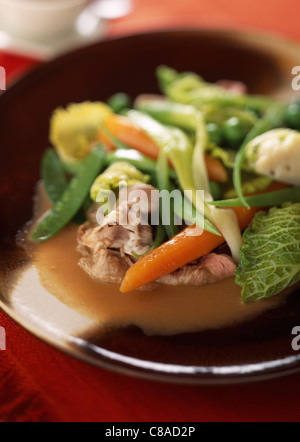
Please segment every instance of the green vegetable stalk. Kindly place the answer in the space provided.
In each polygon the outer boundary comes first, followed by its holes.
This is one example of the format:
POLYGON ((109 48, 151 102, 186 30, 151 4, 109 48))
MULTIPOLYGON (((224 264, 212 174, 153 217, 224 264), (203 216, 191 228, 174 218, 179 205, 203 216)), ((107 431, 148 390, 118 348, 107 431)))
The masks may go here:
MULTIPOLYGON (((181 130, 177 128, 165 126, 150 116, 135 110, 131 110, 126 114, 135 124, 143 129, 157 144, 168 156, 172 163, 176 172, 182 190, 192 191, 193 195, 192 202, 196 207, 196 202, 198 197, 197 190, 194 184, 194 172, 193 168, 194 148, 188 136, 181 130)), ((204 223, 204 229, 214 234, 221 236, 211 220, 205 218, 204 223)))
MULTIPOLYGON (((295 203, 300 202, 300 186, 297 187, 289 188, 263 194, 259 195, 249 196, 245 198, 246 202, 252 207, 265 207, 280 206, 286 202, 295 203)), ((212 202, 208 204, 219 207, 239 207, 243 206, 241 199, 237 198, 233 198, 235 199, 230 199, 212 202)))
MULTIPOLYGON (((198 189, 204 190, 208 194, 208 198, 210 198, 210 187, 206 168, 204 155, 206 147, 208 143, 208 136, 205 123, 202 114, 195 107, 163 100, 147 100, 139 102, 138 107, 141 111, 145 112, 163 124, 170 126, 175 126, 194 133, 196 136, 196 141, 193 154, 192 153, 193 185, 198 189)), ((190 150, 192 149, 192 144, 190 150)))
POLYGON ((248 134, 238 153, 236 157, 233 175, 234 186, 238 196, 242 202, 245 207, 250 208, 244 196, 242 184, 242 177, 241 173, 243 166, 246 161, 246 157, 247 147, 249 143, 255 138, 260 135, 282 125, 283 123, 286 106, 282 104, 277 104, 270 107, 265 114, 256 124, 253 128, 248 134))
POLYGON ((264 111, 275 101, 263 96, 247 95, 239 95, 214 84, 207 83, 200 77, 194 73, 187 72, 185 73, 180 73, 165 66, 160 66, 157 71, 158 80, 162 90, 168 98, 175 102, 186 104, 190 104, 201 110, 207 104, 222 107, 228 106, 244 108, 249 107, 258 111, 264 111))

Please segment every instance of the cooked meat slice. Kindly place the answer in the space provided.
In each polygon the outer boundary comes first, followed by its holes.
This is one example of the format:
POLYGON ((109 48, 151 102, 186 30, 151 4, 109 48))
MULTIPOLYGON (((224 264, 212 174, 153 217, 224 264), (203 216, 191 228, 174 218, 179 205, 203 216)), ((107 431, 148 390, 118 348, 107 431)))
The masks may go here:
POLYGON ((161 284, 170 285, 184 285, 201 286, 214 283, 228 278, 234 276, 236 269, 236 265, 232 259, 232 258, 226 255, 220 255, 212 253, 192 264, 187 265, 170 274, 160 278, 157 282, 161 284))
POLYGON ((96 280, 100 282, 107 283, 121 283, 129 266, 129 265, 125 259, 121 258, 120 253, 117 251, 106 249, 101 249, 96 255, 92 250, 84 249, 83 252, 83 256, 79 262, 80 267, 91 277, 96 280))
POLYGON ((78 233, 78 237, 79 251, 82 252, 87 248, 96 254, 102 249, 117 249, 121 251, 121 254, 134 255, 132 254, 143 255, 148 251, 153 242, 153 232, 151 226, 138 224, 139 225, 124 225, 121 222, 121 213, 118 211, 112 211, 105 219, 101 226, 95 226, 91 223, 87 223, 80 227, 78 233))
POLYGON ((88 221, 92 224, 97 225, 97 213, 99 209, 99 205, 96 203, 94 203, 86 212, 86 216, 88 221))

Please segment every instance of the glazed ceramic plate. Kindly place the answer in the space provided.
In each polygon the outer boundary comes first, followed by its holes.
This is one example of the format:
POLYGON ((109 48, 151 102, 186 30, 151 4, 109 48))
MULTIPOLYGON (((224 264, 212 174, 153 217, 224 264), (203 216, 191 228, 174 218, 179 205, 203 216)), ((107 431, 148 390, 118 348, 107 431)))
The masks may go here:
POLYGON ((155 70, 158 65, 165 64, 181 70, 197 71, 208 81, 215 81, 223 78, 244 81, 249 87, 250 93, 291 96, 292 67, 299 64, 300 51, 298 45, 276 39, 230 32, 189 30, 154 33, 104 41, 68 54, 38 68, 9 89, 0 99, 0 134, 1 138, 0 161, 0 202, 1 206, 0 229, 1 252, 0 257, 1 280, 0 285, 0 304, 3 310, 22 326, 41 339, 67 353, 103 368, 139 377, 170 382, 208 384, 254 381, 290 374, 300 370, 300 355, 292 349, 292 329, 300 323, 300 292, 292 294, 285 305, 242 325, 212 331, 168 337, 148 337, 135 327, 101 333, 96 323, 77 311, 76 306, 65 305, 41 286, 38 275, 24 251, 15 245, 16 232, 32 217, 34 188, 39 179, 40 162, 43 152, 48 146, 49 119, 53 110, 58 106, 88 100, 105 100, 114 93, 124 91, 134 97, 141 92, 158 93, 155 70))

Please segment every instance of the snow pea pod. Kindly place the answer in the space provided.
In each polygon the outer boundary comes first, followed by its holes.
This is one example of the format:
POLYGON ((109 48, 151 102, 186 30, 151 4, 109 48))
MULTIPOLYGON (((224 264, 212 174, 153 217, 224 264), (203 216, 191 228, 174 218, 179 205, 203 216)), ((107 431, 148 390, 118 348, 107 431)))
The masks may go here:
POLYGON ((89 193, 91 187, 100 170, 105 166, 105 152, 102 146, 97 146, 83 161, 80 166, 77 174, 70 182, 59 200, 55 203, 53 208, 39 224, 35 229, 32 235, 32 239, 37 242, 42 242, 46 241, 52 237, 68 224, 79 211, 89 193))

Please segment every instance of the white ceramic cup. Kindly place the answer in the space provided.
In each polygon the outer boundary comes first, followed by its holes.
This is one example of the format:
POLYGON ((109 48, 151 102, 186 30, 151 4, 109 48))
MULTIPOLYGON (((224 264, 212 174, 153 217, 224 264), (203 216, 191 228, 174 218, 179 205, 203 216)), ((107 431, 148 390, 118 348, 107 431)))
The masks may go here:
POLYGON ((74 27, 76 20, 84 9, 92 0, 0 0, 0 28, 5 31, 16 37, 38 41, 60 36, 69 33, 74 27))

